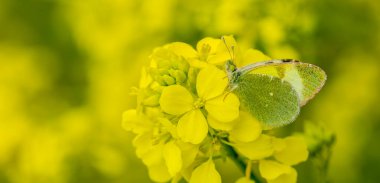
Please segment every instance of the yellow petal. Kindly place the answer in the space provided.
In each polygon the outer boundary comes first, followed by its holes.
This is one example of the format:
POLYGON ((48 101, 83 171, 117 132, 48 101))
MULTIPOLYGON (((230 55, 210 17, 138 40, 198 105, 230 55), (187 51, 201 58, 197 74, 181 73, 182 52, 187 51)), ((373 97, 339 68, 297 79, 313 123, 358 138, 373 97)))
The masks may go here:
POLYGON ((208 114, 214 118, 215 119, 221 122, 231 122, 239 117, 239 107, 240 103, 239 100, 235 94, 231 93, 230 93, 226 95, 228 96, 222 95, 216 98, 206 101, 205 107, 208 112, 208 114))
POLYGON ((277 160, 285 164, 290 165, 294 165, 307 160, 308 156, 308 152, 306 143, 304 139, 300 136, 291 136, 284 139, 285 144, 286 142, 286 147, 281 151, 275 153, 274 156, 277 160))
POLYGON ((236 143, 234 146, 237 151, 251 160, 259 160, 268 157, 272 155, 274 151, 273 143, 273 139, 271 136, 265 135, 262 134, 257 140, 247 143, 236 143))
POLYGON ((179 140, 177 142, 178 147, 181 149, 182 158, 182 162, 183 168, 188 168, 194 161, 199 151, 199 145, 195 145, 190 143, 186 143, 179 140))
POLYGON ((225 64, 226 61, 229 60, 235 59, 237 50, 237 44, 233 36, 223 36, 224 41, 220 40, 216 47, 216 50, 208 57, 207 62, 211 64, 220 65, 225 64), (228 46, 228 50, 227 48, 228 46))
POLYGON ((176 125, 174 125, 171 121, 166 118, 161 117, 157 117, 156 121, 162 125, 162 130, 169 132, 173 138, 177 138, 178 137, 177 132, 176 125))
POLYGON ((188 61, 191 67, 202 69, 208 67, 209 65, 207 62, 199 60, 200 59, 188 59, 188 61))
POLYGON ((260 51, 255 49, 248 49, 245 53, 242 60, 239 62, 237 66, 240 67, 244 66, 249 64, 258 62, 271 60, 272 59, 268 56, 264 54, 260 51))
POLYGON ((209 67, 202 69, 199 73, 197 77, 197 81, 196 86, 198 94, 198 96, 205 100, 207 100, 218 96, 222 94, 226 88, 228 84, 228 80, 225 72, 221 70, 214 66, 209 66, 209 67))
POLYGON ((274 143, 275 152, 279 152, 285 149, 286 148, 286 144, 284 140, 285 139, 278 138, 274 138, 273 144, 274 143))
POLYGON ((182 158, 181 151, 178 146, 173 141, 166 143, 163 150, 163 154, 166 165, 168 169, 169 174, 172 176, 176 175, 181 169, 182 167, 182 158))
POLYGON ((170 180, 172 176, 169 173, 167 168, 165 164, 157 164, 159 165, 149 166, 148 167, 148 172, 149 176, 153 181, 158 182, 166 182, 170 180))
POLYGON ((255 183, 255 181, 248 179, 246 177, 242 177, 238 179, 235 183, 255 183))
POLYGON ((220 175, 215 168, 215 166, 214 162, 210 159, 208 161, 202 164, 195 169, 192 173, 189 183, 221 183, 221 177, 220 175))
POLYGON ((165 46, 167 48, 172 51, 176 54, 185 58, 193 58, 197 57, 197 53, 193 48, 193 47, 188 44, 181 42, 176 42, 169 44, 165 46))
POLYGON ((139 118, 135 109, 131 109, 124 112, 122 116, 122 127, 127 131, 133 131, 135 127, 135 124, 139 122, 140 119, 139 118))
POLYGON ((250 115, 249 113, 241 111, 240 114, 239 119, 238 119, 236 124, 233 129, 229 132, 231 141, 242 142, 250 142, 256 140, 260 135, 262 131, 262 129, 259 121, 250 115))
POLYGON ((149 152, 152 146, 152 137, 151 133, 144 133, 136 136, 133 140, 133 144, 136 148, 136 153, 137 157, 142 159, 142 158, 145 154, 149 152))
POLYGON ((198 42, 196 48, 199 54, 202 54, 206 52, 207 49, 207 54, 214 53, 216 51, 217 47, 221 42, 221 41, 222 40, 209 37, 206 37, 198 42))
POLYGON ((290 167, 290 171, 289 173, 280 175, 280 176, 273 180, 269 180, 266 182, 271 183, 296 183, 297 181, 297 172, 294 168, 290 167))
POLYGON ((143 116, 142 115, 138 115, 136 110, 135 109, 131 109, 124 112, 122 118, 122 126, 126 131, 130 131, 134 133, 138 134, 151 130, 153 127, 153 123, 147 119, 143 116))
MULTIPOLYGON (((231 35, 223 35, 221 39, 221 43, 219 44, 217 48, 217 52, 224 52, 229 54, 230 51, 232 56, 236 56, 237 47, 237 43, 233 36, 231 35)), ((231 59, 230 57, 229 59, 231 59)))
POLYGON ((227 52, 219 52, 213 55, 209 56, 207 62, 211 64, 218 65, 224 65, 227 60, 231 60, 231 55, 227 52))
MULTIPOLYGON (((145 165, 148 166, 152 166, 157 165, 161 163, 166 163, 164 162, 163 151, 164 145, 162 144, 159 144, 148 147, 148 148, 144 154, 141 154, 141 157, 140 157, 145 165)), ((148 143, 147 146, 149 146, 148 143)))
POLYGON ((259 165, 259 169, 261 176, 268 180, 273 180, 277 178, 281 175, 290 173, 291 169, 291 167, 271 160, 260 160, 259 165))
POLYGON ((177 129, 178 136, 185 142, 188 142, 194 144, 200 144, 207 135, 208 131, 208 125, 206 120, 204 116, 200 110, 193 110, 183 115, 178 122, 177 129))
POLYGON ((235 124, 238 123, 238 120, 234 120, 234 121, 228 123, 222 122, 219 121, 215 119, 209 115, 208 114, 207 120, 209 125, 213 128, 219 130, 228 131, 232 130, 235 124))
MULTIPOLYGON (((253 49, 250 49, 245 52, 243 59, 239 62, 238 67, 240 67, 257 62, 271 60, 271 58, 265 55, 261 52, 257 50, 253 49)), ((251 72, 261 74, 265 74, 274 76, 278 77, 278 73, 276 67, 260 67, 262 68, 258 68, 251 72)))
POLYGON ((162 92, 160 99, 160 104, 163 111, 170 114, 175 115, 180 115, 192 109, 193 99, 191 94, 185 87, 178 85, 174 85, 166 87, 165 87, 162 92))

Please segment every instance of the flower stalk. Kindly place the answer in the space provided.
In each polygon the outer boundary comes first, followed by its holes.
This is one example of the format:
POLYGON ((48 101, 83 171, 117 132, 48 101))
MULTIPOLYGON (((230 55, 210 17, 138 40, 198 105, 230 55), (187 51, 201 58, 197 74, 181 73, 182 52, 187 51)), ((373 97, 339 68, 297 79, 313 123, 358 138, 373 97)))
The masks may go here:
POLYGON ((260 179, 257 178, 257 177, 251 169, 252 163, 249 159, 248 162, 250 163, 248 163, 241 158, 238 153, 234 150, 232 146, 222 143, 222 146, 225 151, 227 154, 229 159, 231 159, 234 163, 240 169, 242 173, 246 175, 247 178, 247 173, 249 174, 249 178, 255 181, 255 183, 261 183, 260 179), (249 170, 251 171, 246 171, 249 170))

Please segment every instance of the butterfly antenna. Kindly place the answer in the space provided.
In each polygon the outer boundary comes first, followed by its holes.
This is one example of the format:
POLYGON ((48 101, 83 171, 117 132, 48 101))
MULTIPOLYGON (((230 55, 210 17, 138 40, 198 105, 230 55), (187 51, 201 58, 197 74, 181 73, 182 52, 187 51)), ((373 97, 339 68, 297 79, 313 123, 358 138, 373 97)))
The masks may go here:
MULTIPOLYGON (((225 46, 226 46, 226 50, 227 49, 230 56, 233 61, 234 59, 233 54, 231 52, 230 48, 229 48, 225 39, 223 35, 222 38, 220 39, 222 39, 225 46)), ((232 50, 234 49, 234 46, 231 46, 232 50)))
POLYGON ((232 60, 234 61, 236 56, 235 47, 236 46, 231 46, 232 52, 232 60))

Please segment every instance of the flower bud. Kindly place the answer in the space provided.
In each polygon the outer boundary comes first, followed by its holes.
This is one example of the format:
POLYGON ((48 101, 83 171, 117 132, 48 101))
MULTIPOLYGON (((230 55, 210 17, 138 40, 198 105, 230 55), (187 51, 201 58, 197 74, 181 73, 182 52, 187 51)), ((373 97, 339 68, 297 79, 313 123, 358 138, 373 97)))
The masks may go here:
POLYGON ((185 82, 187 78, 185 72, 184 72, 180 70, 175 70, 177 71, 174 71, 172 75, 175 79, 177 84, 181 84, 185 82))
POLYGON ((162 78, 165 83, 165 85, 172 85, 176 84, 176 82, 174 78, 168 75, 163 75, 162 78))
POLYGON ((183 84, 187 79, 187 74, 189 69, 189 65, 187 61, 182 57, 177 55, 173 52, 170 50, 166 48, 159 48, 154 51, 154 52, 151 57, 152 61, 156 67, 151 68, 151 73, 154 79, 162 86, 168 86, 176 84, 183 84))

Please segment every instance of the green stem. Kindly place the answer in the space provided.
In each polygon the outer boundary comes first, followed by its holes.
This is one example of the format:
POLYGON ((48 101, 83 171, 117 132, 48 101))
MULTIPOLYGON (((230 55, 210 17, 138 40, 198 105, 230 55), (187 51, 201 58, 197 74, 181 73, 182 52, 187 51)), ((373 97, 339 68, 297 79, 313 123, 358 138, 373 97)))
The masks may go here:
MULTIPOLYGON (((240 168, 243 173, 244 174, 245 174, 247 166, 247 163, 239 157, 238 153, 230 146, 222 143, 223 148, 224 148, 227 153, 229 158, 240 168)), ((256 176, 253 172, 252 170, 250 173, 250 178, 256 182, 254 183, 261 183, 261 182, 256 176)))

